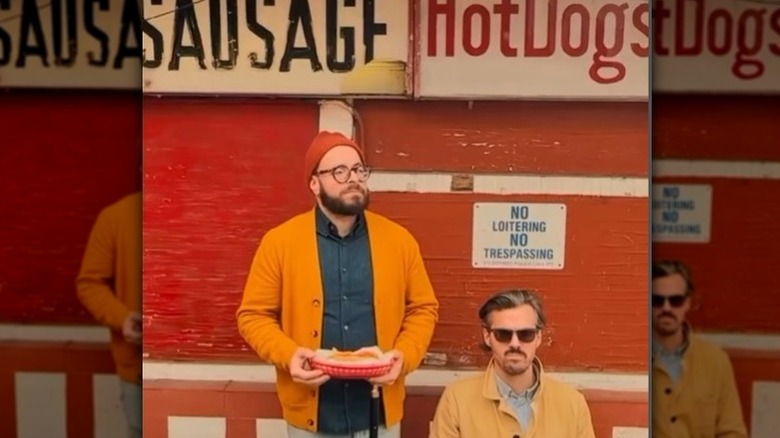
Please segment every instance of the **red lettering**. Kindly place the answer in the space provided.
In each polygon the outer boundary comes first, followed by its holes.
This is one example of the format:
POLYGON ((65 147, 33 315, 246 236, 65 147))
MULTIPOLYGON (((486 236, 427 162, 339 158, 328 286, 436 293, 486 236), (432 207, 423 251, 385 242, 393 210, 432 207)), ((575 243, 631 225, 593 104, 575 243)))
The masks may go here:
POLYGON ((678 0, 677 4, 675 21, 676 29, 679 30, 675 34, 675 51, 677 55, 692 56, 702 53, 702 30, 704 10, 703 0, 691 0, 695 5, 695 21, 693 35, 694 33, 694 42, 692 46, 686 47, 684 39, 684 32, 679 31, 685 28, 686 19, 685 6, 686 0, 678 0))
POLYGON ((428 56, 437 56, 437 31, 438 15, 442 13, 445 17, 445 55, 449 57, 454 56, 454 39, 455 17, 455 3, 451 0, 445 0, 444 4, 437 3, 437 0, 429 0, 428 5, 428 56))
MULTIPOLYGON (((649 19, 649 6, 646 2, 633 11, 632 20, 635 27, 641 34, 649 38, 649 23, 642 20, 643 15, 649 19)), ((647 57, 649 52, 649 40, 648 45, 644 46, 638 43, 631 43, 631 48, 634 54, 641 57, 647 57)))
POLYGON ((582 4, 573 4, 565 8, 563 12, 561 27, 561 45, 564 52, 571 56, 581 56, 586 53, 589 45, 590 23, 590 15, 587 9, 582 4), (575 14, 579 15, 580 28, 579 45, 575 47, 572 43, 571 39, 572 19, 575 14))
POLYGON ((708 36, 707 43, 710 51, 717 55, 723 55, 727 53, 731 50, 731 43, 733 32, 733 24, 732 17, 726 9, 718 9, 714 10, 708 20, 707 29, 708 36), (721 33, 718 28, 718 20, 723 21, 723 29, 721 33), (718 45, 717 38, 718 35, 723 35, 723 41, 721 45, 718 45))
POLYGON ((512 4, 512 0, 502 0, 500 4, 494 5, 493 12, 500 15, 500 30, 501 36, 500 45, 501 51, 504 56, 511 57, 517 56, 517 49, 510 45, 511 23, 512 15, 519 13, 519 5, 512 4))
POLYGON ((588 73, 596 83, 609 84, 624 80, 627 74, 625 64, 619 58, 624 52, 646 58, 649 52, 650 16, 649 3, 636 3, 630 7, 628 2, 611 4, 604 2, 595 7, 589 1, 570 2, 558 12, 558 0, 494 0, 491 5, 487 1, 464 0, 460 2, 449 0, 428 0, 428 56, 436 56, 439 51, 437 36, 445 36, 444 54, 455 57, 455 43, 462 45, 462 53, 472 57, 482 56, 490 51, 493 42, 493 56, 499 53, 505 57, 543 58, 553 56, 557 51, 573 58, 592 55, 592 63, 588 68, 588 73), (455 42, 454 35, 456 29, 462 29, 462 33, 455 42), (442 16, 445 20, 445 28, 440 27, 442 16), (495 35, 499 35, 496 41, 490 42, 495 35), (518 24, 525 24, 521 31, 518 24), (520 1, 525 3, 522 11, 520 1), (515 24, 514 20, 524 20, 515 24))
MULTIPOLYGON (((780 37, 780 8, 772 14, 770 21, 770 26, 775 33, 780 37)), ((776 55, 780 56, 780 44, 776 43, 771 43, 769 46, 772 53, 776 55)))
POLYGON ((544 47, 535 47, 535 33, 536 29, 535 10, 536 0, 526 0, 525 23, 525 47, 524 54, 528 57, 549 57, 555 52, 556 28, 557 0, 547 0, 548 4, 547 27, 547 41, 544 47))
POLYGON ((478 56, 484 54, 489 47, 490 41, 490 20, 491 22, 490 12, 484 6, 477 4, 472 4, 464 10, 463 24, 464 22, 463 33, 463 45, 465 52, 472 56, 478 56), (482 20, 480 26, 481 30, 480 35, 480 41, 478 45, 473 45, 473 34, 472 32, 473 20, 476 15, 482 20))
POLYGON ((764 63, 759 60, 752 57, 759 53, 763 44, 763 38, 764 16, 767 10, 746 10, 740 17, 737 30, 738 36, 737 43, 738 51, 736 55, 736 59, 732 67, 732 71, 735 76, 744 79, 751 79, 759 77, 764 74, 765 68, 764 63), (755 31, 752 38, 748 35, 747 30, 749 21, 753 21, 753 27, 755 31), (749 38, 752 39, 752 45, 747 44, 749 38))
POLYGON ((660 55, 669 55, 669 48, 664 46, 663 36, 664 20, 670 17, 671 11, 664 7, 664 0, 656 0, 654 3, 653 17, 654 33, 654 52, 660 55))
POLYGON ((606 84, 618 82, 625 78, 626 72, 625 65, 617 61, 603 59, 615 57, 620 54, 624 45, 624 36, 623 32, 615 32, 614 37, 614 43, 610 48, 606 44, 606 24, 608 15, 614 15, 615 23, 614 29, 625 29, 625 12, 628 8, 628 4, 624 3, 621 5, 616 5, 612 4, 606 5, 599 10, 596 20, 596 34, 595 39, 596 51, 593 57, 593 63, 589 72, 592 79, 599 83, 606 84), (601 69, 610 68, 615 69, 615 75, 611 77, 607 77, 601 74, 601 69))
MULTIPOLYGON (((735 3, 733 7, 724 7, 704 10, 706 2, 702 0, 678 0, 676 4, 673 30, 674 50, 673 56, 694 56, 705 52, 717 56, 724 56, 734 52, 734 58, 730 69, 735 78, 746 80, 755 79, 765 74, 767 67, 761 56, 766 46, 771 54, 780 55, 780 42, 772 37, 780 37, 780 8, 757 7, 749 9, 741 7, 741 3, 735 3)), ((659 18, 665 13, 658 9, 663 7, 663 0, 657 0, 654 7, 655 45, 656 54, 665 55, 669 53, 661 53, 663 39, 663 35, 658 31, 661 27, 659 18)))

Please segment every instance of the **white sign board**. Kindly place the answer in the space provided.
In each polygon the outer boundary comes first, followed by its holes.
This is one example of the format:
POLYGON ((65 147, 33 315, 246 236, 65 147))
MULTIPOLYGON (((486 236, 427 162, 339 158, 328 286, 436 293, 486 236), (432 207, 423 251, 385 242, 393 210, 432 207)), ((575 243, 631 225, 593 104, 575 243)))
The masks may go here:
POLYGON ((52 1, 13 0, 9 2, 0 1, 0 88, 76 88, 141 90, 141 36, 138 31, 141 27, 140 1, 136 0, 96 2, 86 0, 62 1, 52 1))
POLYGON ((143 44, 145 59, 143 73, 145 93, 212 93, 323 96, 351 94, 404 94, 406 89, 407 63, 409 56, 409 0, 384 0, 326 1, 322 0, 230 1, 169 0, 158 2, 144 0, 144 15, 148 28, 144 29, 143 44))
POLYGON ((566 225, 566 204, 544 203, 491 203, 475 203, 473 209, 473 226, 472 265, 476 268, 554 269, 563 269, 565 257, 566 225))
POLYGON ((708 243, 710 239, 711 219, 712 189, 710 185, 660 184, 654 184, 652 202, 652 238, 654 242, 708 243))
POLYGON ((446 1, 422 1, 420 7, 420 56, 418 93, 420 97, 451 98, 538 98, 647 100, 649 88, 649 6, 646 0, 628 0, 617 3, 606 0, 450 0, 446 1))
POLYGON ((764 93, 780 92, 780 2, 767 0, 655 0, 653 26, 656 37, 654 41, 653 76, 653 90, 668 92, 764 93))

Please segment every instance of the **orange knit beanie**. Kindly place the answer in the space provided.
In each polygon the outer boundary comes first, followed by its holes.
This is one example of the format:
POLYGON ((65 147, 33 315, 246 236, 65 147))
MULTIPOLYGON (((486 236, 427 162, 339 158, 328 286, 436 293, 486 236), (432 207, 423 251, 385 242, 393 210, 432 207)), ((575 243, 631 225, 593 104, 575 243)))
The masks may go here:
POLYGON ((349 146, 356 150, 360 157, 361 161, 365 162, 363 150, 352 140, 340 133, 325 131, 321 131, 314 139, 306 152, 304 162, 305 179, 307 184, 325 154, 333 148, 339 146, 349 146))

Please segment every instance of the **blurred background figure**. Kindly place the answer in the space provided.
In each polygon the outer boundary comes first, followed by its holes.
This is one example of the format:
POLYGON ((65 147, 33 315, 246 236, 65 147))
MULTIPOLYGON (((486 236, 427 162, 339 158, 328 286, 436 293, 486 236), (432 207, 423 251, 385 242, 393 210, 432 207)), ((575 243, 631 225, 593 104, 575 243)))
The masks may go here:
POLYGON ((139 191, 126 196, 103 209, 98 216, 91 231, 76 284, 79 299, 97 321, 111 330, 111 351, 121 383, 121 395, 129 429, 129 438, 140 438, 142 429, 141 350, 141 281, 142 277, 141 242, 141 207, 142 197, 139 191))
POLYGON ((747 431, 744 423, 740 401, 730 359, 722 348, 694 334, 686 316, 691 307, 693 285, 688 269, 682 262, 672 260, 654 263, 652 271, 652 313, 653 335, 652 351, 653 415, 653 438, 703 438, 707 437, 730 438, 747 438, 747 431))

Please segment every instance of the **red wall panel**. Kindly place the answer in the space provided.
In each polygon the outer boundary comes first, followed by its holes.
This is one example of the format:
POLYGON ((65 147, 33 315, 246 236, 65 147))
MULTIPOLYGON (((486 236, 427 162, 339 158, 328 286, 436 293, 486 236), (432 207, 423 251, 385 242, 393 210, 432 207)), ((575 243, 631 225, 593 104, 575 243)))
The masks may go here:
POLYGON ((77 301, 74 284, 90 229, 100 209, 140 187, 141 93, 124 92, 4 91, 0 97, 0 198, 0 262, 0 321, 23 323, 93 323, 92 319, 77 301))
POLYGON ((363 124, 363 135, 369 159, 374 167, 391 170, 427 170, 469 172, 642 176, 647 176, 649 171, 649 112, 647 103, 567 102, 492 102, 438 101, 416 102, 392 101, 359 101, 356 107, 363 124))
POLYGON ((780 245, 780 180, 768 180, 678 178, 656 178, 654 182, 663 183, 671 182, 678 183, 712 184, 713 190, 711 225, 711 241, 706 244, 653 243, 653 259, 678 258, 685 261, 691 268, 696 289, 694 305, 690 313, 692 324, 700 330, 751 331, 780 332, 780 307, 776 291, 780 290, 780 278, 776 275, 780 245))
POLYGON ((697 159, 720 160, 780 160, 780 108, 776 96, 669 95, 659 94, 653 96, 653 124, 652 128, 653 146, 653 158, 697 159))
POLYGON ((237 332, 235 317, 251 260, 263 234, 270 228, 311 205, 312 199, 304 181, 303 154, 318 129, 318 108, 316 103, 275 103, 253 100, 200 100, 147 98, 144 103, 144 282, 145 350, 151 357, 175 358, 254 357, 237 332))
MULTIPOLYGON (((780 321, 776 318, 780 311, 776 292, 780 284, 776 275, 780 245, 780 181, 766 179, 687 178, 672 176, 653 179, 657 182, 712 184, 713 191, 710 244, 653 243, 653 259, 678 258, 690 265, 698 291, 695 305, 691 313, 692 324, 701 331, 747 331, 780 332, 780 321)), ((776 97, 754 96, 662 96, 654 96, 653 158, 740 161, 780 161, 780 111, 776 97)))
POLYGON ((372 197, 374 210, 397 220, 417 237, 441 306, 439 323, 430 351, 447 354, 449 366, 484 366, 488 358, 479 348, 478 307, 491 295, 501 288, 522 287, 537 289, 542 295, 550 325, 540 354, 547 367, 558 370, 575 370, 579 369, 641 371, 646 370, 648 337, 647 313, 648 253, 647 199, 619 198, 524 196, 496 196, 453 194, 400 194, 380 193, 372 197), (495 269, 475 269, 471 267, 472 225, 472 206, 474 202, 564 202, 567 206, 565 267, 562 271, 495 269))

